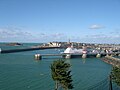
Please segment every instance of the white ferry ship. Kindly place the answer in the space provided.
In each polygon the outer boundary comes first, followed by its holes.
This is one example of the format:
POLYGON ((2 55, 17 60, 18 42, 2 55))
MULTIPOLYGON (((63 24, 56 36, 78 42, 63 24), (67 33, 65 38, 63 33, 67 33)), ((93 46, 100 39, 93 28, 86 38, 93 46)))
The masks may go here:
POLYGON ((64 58, 76 58, 81 57, 79 58, 83 57, 81 58, 92 57, 96 57, 97 54, 100 54, 100 51, 98 50, 92 49, 88 49, 85 47, 82 48, 84 49, 77 49, 72 46, 69 47, 62 53, 66 55, 63 55, 64 58))

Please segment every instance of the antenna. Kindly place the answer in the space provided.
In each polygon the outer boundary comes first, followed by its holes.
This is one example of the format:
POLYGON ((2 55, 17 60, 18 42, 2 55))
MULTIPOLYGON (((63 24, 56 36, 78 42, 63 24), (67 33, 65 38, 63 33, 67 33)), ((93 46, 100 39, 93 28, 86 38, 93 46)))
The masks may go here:
POLYGON ((68 41, 70 44, 70 37, 68 41))

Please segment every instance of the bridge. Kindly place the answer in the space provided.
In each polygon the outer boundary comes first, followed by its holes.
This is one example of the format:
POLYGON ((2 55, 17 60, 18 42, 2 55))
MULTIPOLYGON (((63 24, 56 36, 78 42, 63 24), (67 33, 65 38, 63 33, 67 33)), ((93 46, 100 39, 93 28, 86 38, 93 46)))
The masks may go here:
POLYGON ((110 54, 106 53, 85 53, 87 54, 79 53, 69 53, 55 54, 35 54, 35 59, 40 60, 43 58, 41 57, 48 56, 62 56, 60 57, 68 59, 73 58, 87 58, 98 57, 96 58, 104 57, 108 55, 110 56, 111 54, 111 56, 116 55, 114 56, 119 55, 120 55, 120 52, 116 53, 108 53, 110 54))

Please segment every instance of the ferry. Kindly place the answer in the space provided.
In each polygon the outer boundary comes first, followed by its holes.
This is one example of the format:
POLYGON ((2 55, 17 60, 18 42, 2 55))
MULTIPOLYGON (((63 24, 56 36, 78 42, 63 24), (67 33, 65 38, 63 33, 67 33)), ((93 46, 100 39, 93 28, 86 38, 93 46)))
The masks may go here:
MULTIPOLYGON (((64 52, 66 55, 66 53, 69 54, 74 54, 81 53, 82 55, 83 51, 82 49, 77 49, 72 47, 68 47, 64 52)), ((86 51, 86 53, 87 53, 87 52, 86 51)))
POLYGON ((81 49, 77 49, 72 46, 70 46, 63 52, 66 54, 87 54, 88 52, 89 51, 85 48, 81 49))
POLYGON ((83 57, 81 58, 92 57, 96 57, 97 54, 100 54, 100 51, 95 49, 88 49, 85 47, 84 47, 81 49, 73 48, 75 47, 71 46, 67 48, 63 53, 64 54, 66 54, 62 56, 65 58, 79 58, 83 57))
POLYGON ((85 55, 86 53, 87 55, 87 51, 82 49, 77 49, 72 46, 70 46, 62 53, 66 55, 63 55, 63 58, 81 58, 84 52, 85 55))

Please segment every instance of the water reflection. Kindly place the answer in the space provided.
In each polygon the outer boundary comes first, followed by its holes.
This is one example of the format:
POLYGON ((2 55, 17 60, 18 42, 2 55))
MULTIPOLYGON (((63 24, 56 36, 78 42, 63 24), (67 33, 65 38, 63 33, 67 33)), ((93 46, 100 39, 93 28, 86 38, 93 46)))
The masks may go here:
POLYGON ((86 60, 84 57, 82 60, 83 64, 85 64, 86 60))

